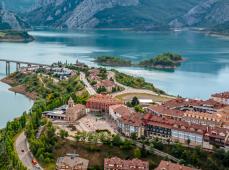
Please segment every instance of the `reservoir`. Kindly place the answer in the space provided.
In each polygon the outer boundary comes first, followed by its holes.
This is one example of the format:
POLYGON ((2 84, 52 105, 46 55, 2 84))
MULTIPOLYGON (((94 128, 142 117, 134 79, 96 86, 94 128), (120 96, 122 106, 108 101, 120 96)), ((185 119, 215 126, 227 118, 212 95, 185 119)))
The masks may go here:
MULTIPOLYGON (((153 69, 135 68, 115 68, 127 74, 144 77, 147 81, 152 83, 157 87, 173 95, 185 97, 207 99, 212 93, 225 91, 229 91, 229 37, 221 36, 212 36, 197 32, 192 31, 164 32, 138 32, 115 30, 78 31, 74 32, 68 31, 41 31, 32 31, 28 32, 35 37, 35 41, 28 43, 0 43, 0 58, 5 59, 10 59, 50 64, 57 61, 68 62, 75 62, 78 60, 92 66, 97 66, 93 61, 96 56, 107 55, 119 56, 137 62, 147 59, 164 52, 174 52, 180 54, 186 58, 186 61, 174 71, 162 71, 153 69)), ((0 83, 0 103, 1 101, 0 113, 1 117, 0 122, 0 127, 3 127, 7 121, 22 114, 23 111, 27 110, 31 107, 32 103, 29 99, 21 95, 12 93, 7 90, 9 88, 7 85, 0 83)), ((5 73, 5 63, 0 63, 0 77, 4 77, 5 73)))

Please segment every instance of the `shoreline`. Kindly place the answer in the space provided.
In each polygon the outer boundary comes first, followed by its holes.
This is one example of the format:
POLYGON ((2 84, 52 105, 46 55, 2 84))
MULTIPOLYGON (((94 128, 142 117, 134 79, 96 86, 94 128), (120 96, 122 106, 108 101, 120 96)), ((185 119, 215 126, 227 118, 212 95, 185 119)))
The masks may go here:
POLYGON ((37 95, 34 93, 32 93, 26 92, 26 88, 25 90, 26 87, 22 85, 15 86, 11 85, 13 84, 13 80, 9 78, 5 77, 4 78, 0 80, 0 82, 1 82, 10 86, 10 88, 8 88, 8 90, 17 94, 17 93, 22 95, 33 101, 35 101, 37 99, 37 95))

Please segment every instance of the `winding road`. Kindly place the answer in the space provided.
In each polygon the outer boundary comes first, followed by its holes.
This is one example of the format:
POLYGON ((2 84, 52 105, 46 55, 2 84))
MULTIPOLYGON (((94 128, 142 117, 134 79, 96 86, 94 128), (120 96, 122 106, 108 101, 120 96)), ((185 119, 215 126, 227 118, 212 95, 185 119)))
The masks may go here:
POLYGON ((32 163, 32 161, 34 158, 31 152, 30 153, 29 145, 27 139, 27 137, 25 135, 24 130, 17 138, 15 142, 15 146, 16 150, 17 153, 19 158, 25 167, 30 170, 42 170, 41 166, 40 165, 34 166, 32 163))

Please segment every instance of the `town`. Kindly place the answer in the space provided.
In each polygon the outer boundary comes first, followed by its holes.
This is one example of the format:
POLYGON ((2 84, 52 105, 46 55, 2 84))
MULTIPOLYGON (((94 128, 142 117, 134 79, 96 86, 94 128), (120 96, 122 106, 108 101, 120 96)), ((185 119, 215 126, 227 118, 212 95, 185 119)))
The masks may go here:
MULTIPOLYGON (((159 141, 163 144, 169 144, 178 143, 186 147, 192 148, 199 147, 208 152, 212 152, 215 147, 228 151, 229 147, 229 92, 216 93, 211 95, 208 100, 191 99, 160 94, 151 90, 131 87, 120 83, 116 78, 115 71, 102 68, 91 68, 77 60, 76 64, 66 65, 59 63, 53 64, 51 67, 47 66, 43 67, 37 66, 21 67, 18 72, 25 75, 34 74, 50 79, 55 83, 70 79, 78 74, 80 79, 89 95, 84 104, 75 103, 72 97, 69 97, 64 105, 42 112, 42 117, 51 121, 56 130, 56 135, 63 137, 70 141, 79 141, 87 143, 93 142, 96 143, 103 143, 104 138, 110 139, 115 136, 119 136, 123 140, 129 140, 139 147, 144 146, 148 150, 165 157, 156 168, 156 170, 167 169, 165 170, 180 169, 189 170, 198 168, 183 165, 174 157, 170 155, 165 156, 156 148, 152 149, 145 146, 152 141, 159 141)), ((138 157, 131 159, 122 159, 118 157, 110 155, 111 156, 104 159, 104 170, 126 169, 135 170, 149 170, 150 166, 148 160, 142 160, 138 157)), ((58 158, 56 162, 56 170, 81 169, 87 169, 90 163, 87 157, 83 157, 77 153, 71 152, 58 158)), ((37 138, 39 138, 44 128, 42 125, 37 134, 37 138)), ((33 160, 33 165, 38 168, 41 168, 37 161, 33 160)))

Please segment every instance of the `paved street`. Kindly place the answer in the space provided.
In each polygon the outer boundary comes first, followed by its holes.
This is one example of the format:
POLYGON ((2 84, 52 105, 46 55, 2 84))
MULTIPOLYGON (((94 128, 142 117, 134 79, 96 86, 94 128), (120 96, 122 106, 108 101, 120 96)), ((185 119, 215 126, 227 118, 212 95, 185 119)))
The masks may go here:
POLYGON ((96 95, 97 94, 93 87, 91 86, 85 76, 85 73, 81 72, 80 73, 80 80, 83 81, 84 85, 85 85, 86 89, 91 96, 94 95, 96 95))
POLYGON ((33 157, 32 153, 29 151, 27 139, 23 131, 17 138, 15 144, 16 151, 19 157, 19 158, 22 162, 25 167, 27 167, 27 169, 31 170, 35 170, 40 169, 35 167, 34 167, 32 163, 33 157))

